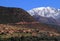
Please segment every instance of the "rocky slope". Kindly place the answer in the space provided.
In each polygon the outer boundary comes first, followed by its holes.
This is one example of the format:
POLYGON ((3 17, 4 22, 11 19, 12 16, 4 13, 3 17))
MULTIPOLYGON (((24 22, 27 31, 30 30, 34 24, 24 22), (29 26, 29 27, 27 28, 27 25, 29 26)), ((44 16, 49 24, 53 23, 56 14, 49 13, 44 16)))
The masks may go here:
POLYGON ((45 24, 50 25, 48 26, 56 29, 60 31, 60 9, 58 9, 50 7, 40 7, 38 8, 34 8, 28 11, 27 11, 30 15, 34 17, 35 20, 43 24, 45 24))
POLYGON ((40 21, 44 23, 56 25, 60 25, 60 9, 58 9, 51 7, 40 7, 38 8, 34 8, 28 11, 32 17, 33 16, 37 21, 40 21))
MULTIPOLYGON (((0 6, 0 35, 1 33, 4 34, 5 33, 6 34, 6 33, 20 33, 21 30, 20 30, 20 28, 29 28, 29 29, 36 29, 37 30, 37 32, 34 30, 34 31, 32 31, 31 33, 33 32, 36 32, 36 33, 40 31, 48 31, 48 32, 54 32, 57 33, 58 32, 58 30, 54 28, 53 28, 54 26, 51 26, 46 24, 40 23, 35 21, 35 19, 33 17, 29 15, 29 13, 26 12, 26 11, 20 8, 15 8, 15 7, 2 7, 2 6, 0 6), (38 30, 37 29, 38 29, 38 30)), ((23 31, 25 32, 25 29, 22 30, 23 31)), ((28 30, 28 29, 27 29, 28 30)), ((27 31, 26 32, 27 32, 27 31)))
POLYGON ((33 22, 34 20, 26 11, 20 8, 8 7, 4 7, 0 6, 0 23, 10 23, 23 22, 33 22))

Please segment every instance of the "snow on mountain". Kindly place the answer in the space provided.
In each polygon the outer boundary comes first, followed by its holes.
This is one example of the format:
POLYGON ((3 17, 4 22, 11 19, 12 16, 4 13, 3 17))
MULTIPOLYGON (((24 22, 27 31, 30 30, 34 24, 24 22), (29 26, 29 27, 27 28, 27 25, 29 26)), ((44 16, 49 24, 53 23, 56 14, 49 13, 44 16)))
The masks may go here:
POLYGON ((44 23, 53 24, 60 24, 60 9, 58 9, 51 7, 40 7, 38 8, 33 8, 33 9, 28 11, 29 14, 30 12, 30 15, 34 17, 36 20, 44 23))
POLYGON ((44 17, 51 17, 55 18, 60 15, 60 9, 56 9, 51 7, 38 7, 40 8, 35 8, 31 10, 28 11, 32 16, 36 14, 44 17))

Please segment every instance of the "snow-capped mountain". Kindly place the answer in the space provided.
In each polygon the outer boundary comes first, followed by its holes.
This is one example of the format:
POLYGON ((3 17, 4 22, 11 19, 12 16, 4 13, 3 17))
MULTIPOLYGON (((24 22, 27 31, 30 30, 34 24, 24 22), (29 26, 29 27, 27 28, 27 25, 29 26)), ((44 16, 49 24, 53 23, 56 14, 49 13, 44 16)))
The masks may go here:
POLYGON ((53 24, 58 24, 59 26, 60 22, 60 9, 58 9, 50 7, 38 7, 40 8, 35 8, 31 10, 30 10, 27 12, 31 14, 30 15, 34 17, 37 21, 44 23, 53 24))

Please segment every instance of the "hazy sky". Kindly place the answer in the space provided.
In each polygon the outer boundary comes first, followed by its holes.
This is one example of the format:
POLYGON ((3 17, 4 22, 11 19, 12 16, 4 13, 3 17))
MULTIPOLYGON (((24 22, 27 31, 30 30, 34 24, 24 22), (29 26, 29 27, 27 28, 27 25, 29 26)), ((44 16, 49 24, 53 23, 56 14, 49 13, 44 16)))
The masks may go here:
POLYGON ((0 0, 0 6, 4 6, 13 7, 18 7, 22 8, 26 10, 29 10, 33 8, 40 7, 45 7, 50 6, 51 7, 60 8, 60 0, 0 0))

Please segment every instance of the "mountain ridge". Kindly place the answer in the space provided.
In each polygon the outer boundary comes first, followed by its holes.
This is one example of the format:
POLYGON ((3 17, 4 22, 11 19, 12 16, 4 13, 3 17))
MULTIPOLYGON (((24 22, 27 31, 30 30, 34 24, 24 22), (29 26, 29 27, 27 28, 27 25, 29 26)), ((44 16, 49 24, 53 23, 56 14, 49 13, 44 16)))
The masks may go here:
MULTIPOLYGON (((41 16, 39 18, 41 18, 41 19, 39 19, 41 21, 42 19, 44 19, 44 18, 48 18, 48 19, 45 20, 48 22, 47 20, 49 19, 50 20, 50 19, 55 19, 50 21, 52 21, 54 22, 54 21, 57 22, 58 25, 60 25, 60 9, 52 8, 52 7, 39 7, 39 8, 33 8, 33 9, 31 9, 31 10, 27 11, 28 13, 30 13, 31 16, 33 16, 36 19, 37 17, 36 16, 41 16), (41 17, 44 17, 44 18, 41 18, 41 17), (50 18, 50 19, 49 18, 50 18)), ((44 20, 42 22, 44 22, 44 20)))
POLYGON ((34 12, 41 16, 46 17, 52 17, 57 16, 60 12, 59 13, 60 9, 58 9, 50 7, 37 7, 39 8, 34 8, 28 11, 29 12, 31 12, 30 15, 35 15, 34 14, 34 12), (31 13, 32 13, 33 14, 31 14, 31 13))
POLYGON ((33 17, 29 15, 29 13, 24 10, 20 8, 10 7, 6 7, 0 6, 0 23, 12 23, 21 22, 25 21, 26 22, 30 22, 34 21, 33 17))
MULTIPOLYGON (((50 26, 51 25, 44 24, 36 21, 28 12, 25 11, 26 10, 20 9, 20 8, 0 7, 0 28, 1 28, 1 33, 5 33, 6 30, 8 31, 6 33, 9 33, 9 32, 11 33, 11 32, 14 33, 14 32, 20 33, 21 30, 20 30, 20 28, 29 28, 29 29, 32 29, 33 28, 33 29, 39 29, 40 32, 42 30, 42 31, 51 31, 51 32, 54 32, 57 33, 58 31, 57 29, 53 28, 54 26, 50 26), (16 29, 15 29, 16 26, 16 29), (11 28, 11 29, 10 28, 11 28), (10 29, 10 30, 9 29, 10 29), (18 29, 19 29, 19 30, 18 29)), ((25 29, 22 30, 22 31, 25 31, 25 29)), ((33 30, 32 32, 34 32, 33 30)))

